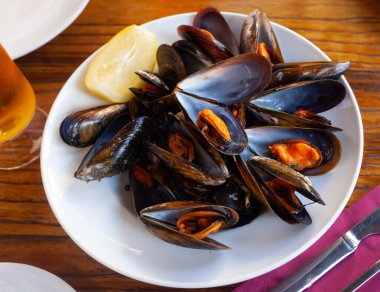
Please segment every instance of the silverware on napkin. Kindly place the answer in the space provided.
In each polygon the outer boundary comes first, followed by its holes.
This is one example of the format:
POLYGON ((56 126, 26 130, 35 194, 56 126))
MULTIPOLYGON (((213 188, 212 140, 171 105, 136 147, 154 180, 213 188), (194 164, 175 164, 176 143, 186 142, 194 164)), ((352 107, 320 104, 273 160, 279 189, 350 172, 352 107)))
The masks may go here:
POLYGON ((357 291, 357 289, 361 287, 364 284, 378 273, 380 272, 380 260, 378 260, 375 264, 370 267, 367 271, 362 274, 347 286, 342 292, 352 292, 357 291))
POLYGON ((302 291, 308 288, 332 268, 341 261, 356 250, 362 239, 371 234, 380 234, 380 207, 379 207, 358 223, 330 246, 323 251, 310 262, 298 270, 288 278, 283 281, 276 287, 270 291, 302 291))

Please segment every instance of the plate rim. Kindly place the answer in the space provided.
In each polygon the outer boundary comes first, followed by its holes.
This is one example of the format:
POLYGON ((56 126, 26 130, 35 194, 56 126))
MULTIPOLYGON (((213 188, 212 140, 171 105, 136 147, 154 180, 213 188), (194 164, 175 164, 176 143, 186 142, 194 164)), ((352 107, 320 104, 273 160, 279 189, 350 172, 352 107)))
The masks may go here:
POLYGON ((19 46, 24 48, 23 49, 14 51, 15 53, 11 51, 8 47, 4 46, 9 54, 13 60, 15 60, 28 54, 38 49, 49 42, 60 34, 74 22, 79 16, 83 11, 90 1, 91 0, 74 0, 78 5, 75 10, 73 14, 72 14, 62 22, 54 29, 52 33, 43 35, 35 42, 27 46, 19 46))
MULTIPOLYGON (((347 89, 347 94, 351 95, 355 112, 359 121, 359 156, 356 162, 355 172, 344 198, 335 212, 324 227, 311 238, 308 242, 292 252, 281 260, 271 265, 264 269, 260 270, 260 273, 248 273, 237 277, 221 280, 210 280, 206 286, 201 284, 189 282, 178 282, 156 279, 147 278, 140 274, 135 274, 131 271, 125 272, 111 264, 105 264, 103 260, 94 253, 78 243, 76 239, 72 235, 69 228, 63 224, 57 214, 60 213, 52 203, 52 200, 48 194, 53 191, 47 191, 47 172, 43 165, 44 159, 44 150, 47 144, 45 135, 43 136, 41 150, 41 171, 43 184, 49 204, 59 223, 72 240, 88 255, 103 265, 120 274, 137 280, 156 285, 175 288, 205 288, 218 287, 242 282, 265 274, 287 263, 302 253, 322 237, 337 219, 346 205, 353 191, 359 176, 363 155, 363 147, 364 143, 363 126, 361 115, 357 101, 351 87, 343 75, 340 79, 347 89)), ((317 50, 326 60, 331 60, 322 50, 306 38, 294 31, 271 20, 271 24, 287 31, 294 37, 298 38, 307 43, 317 50)), ((175 14, 155 19, 139 25, 142 27, 156 21, 174 17, 194 16, 197 12, 188 12, 186 13, 175 14)), ((96 50, 78 66, 70 77, 66 81, 57 96, 58 97, 66 89, 68 82, 82 65, 90 58, 93 58, 98 51, 96 50)), ((221 11, 224 16, 231 16, 246 17, 248 14, 221 11)), ((54 109, 57 104, 55 101, 50 111, 54 109)), ((49 116, 46 124, 49 125, 49 116)))
MULTIPOLYGON (((31 271, 38 274, 38 276, 43 278, 45 280, 40 282, 46 282, 46 279, 48 279, 48 283, 52 283, 53 282, 56 284, 60 285, 59 290, 57 289, 58 292, 62 289, 65 289, 61 291, 75 291, 74 288, 61 278, 54 274, 46 270, 39 267, 27 264, 15 262, 1 262, 0 265, 0 273, 3 268, 8 268, 8 267, 17 269, 18 272, 23 274, 28 273, 31 271)), ((42 278, 38 278, 39 280, 42 278)))

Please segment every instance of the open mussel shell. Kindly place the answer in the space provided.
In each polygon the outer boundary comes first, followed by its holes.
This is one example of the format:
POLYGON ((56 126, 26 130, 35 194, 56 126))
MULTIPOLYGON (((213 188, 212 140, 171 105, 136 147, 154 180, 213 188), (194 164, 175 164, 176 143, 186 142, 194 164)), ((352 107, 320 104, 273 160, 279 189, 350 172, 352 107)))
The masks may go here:
MULTIPOLYGON (((247 104, 248 107, 253 110, 268 117, 268 122, 270 122, 270 125, 296 127, 309 128, 324 129, 332 131, 342 131, 342 129, 337 127, 333 126, 329 123, 308 119, 284 112, 263 107, 260 107, 253 104, 247 104)), ((266 122, 263 119, 262 122, 266 122)))
POLYGON ((332 80, 321 80, 317 81, 310 81, 298 82, 270 89, 260 93, 250 100, 251 103, 261 107, 269 108, 274 110, 286 112, 290 114, 294 114, 300 108, 316 113, 324 112, 336 106, 345 98, 346 92, 344 85, 338 81, 332 80))
POLYGON ((229 25, 227 23, 224 18, 218 10, 212 7, 207 7, 200 10, 196 15, 193 22, 193 26, 200 29, 204 29, 208 31, 218 40, 222 43, 230 50, 233 55, 239 55, 239 45, 237 40, 229 25))
POLYGON ((306 225, 311 224, 311 220, 310 216, 301 202, 295 195, 288 192, 282 192, 275 188, 272 188, 268 182, 273 181, 275 177, 259 168, 251 164, 248 166, 245 159, 251 155, 247 150, 240 155, 234 157, 236 165, 246 185, 254 197, 265 206, 273 210, 281 219, 290 224, 296 224, 301 223, 306 225))
POLYGON ((186 234, 179 231, 176 225, 178 218, 190 212, 203 211, 213 211, 220 214, 220 218, 222 218, 225 223, 225 228, 231 227, 238 222, 239 218, 238 214, 233 209, 223 206, 192 201, 173 201, 175 202, 164 203, 143 209, 140 213, 140 217, 146 226, 148 230, 161 239, 169 243, 188 248, 212 250, 222 250, 230 248, 210 238, 206 237, 202 239, 198 239, 190 234, 186 234))
POLYGON ((176 201, 178 199, 172 189, 168 185, 164 185, 158 181, 151 171, 139 165, 135 165, 131 167, 129 175, 130 181, 131 190, 133 195, 133 201, 136 212, 139 214, 142 209, 155 205, 171 201, 176 201))
POLYGON ((76 172, 74 176, 79 179, 87 181, 99 180, 105 177, 113 176, 125 171, 143 156, 145 150, 143 146, 143 141, 146 140, 153 141, 156 131, 154 121, 147 117, 141 117, 133 121, 132 121, 125 126, 118 132, 98 151, 91 157, 86 156, 86 163, 82 163, 76 172))
POLYGON ((279 65, 277 70, 273 73, 272 77, 272 81, 269 87, 276 87, 282 85, 296 82, 301 81, 314 80, 333 79, 337 79, 348 69, 350 65, 350 61, 344 61, 340 62, 328 62, 294 63, 288 63, 291 65, 281 64, 279 65))
POLYGON ((141 70, 137 70, 135 73, 144 81, 148 83, 157 87, 166 92, 168 92, 170 91, 169 87, 165 83, 158 75, 152 72, 141 70))
POLYGON ((271 66, 265 57, 257 54, 242 54, 218 63, 195 73, 189 76, 179 83, 177 87, 180 91, 219 103, 226 105, 235 104, 242 102, 254 96, 267 86, 271 79, 271 66))
POLYGON ((245 149, 248 144, 248 140, 245 131, 239 122, 227 108, 218 105, 212 104, 204 100, 198 99, 180 92, 176 92, 176 98, 185 114, 199 130, 207 141, 216 149, 220 152, 229 155, 235 155, 240 153, 245 149), (215 131, 211 132, 211 127, 204 127, 200 128, 197 122, 200 114, 203 110, 211 110, 217 117, 223 121, 230 136, 230 141, 225 139, 215 131))
POLYGON ((307 177, 300 173, 294 170, 288 166, 276 160, 270 158, 254 155, 247 160, 247 165, 252 168, 256 166, 261 169, 265 172, 286 182, 295 187, 299 193, 311 200, 320 204, 325 205, 325 204, 321 197, 312 185, 311 181, 307 177))
POLYGON ((175 49, 171 46, 164 44, 158 48, 157 53, 157 62, 159 70, 159 74, 164 82, 171 90, 175 88, 178 82, 185 78, 187 75, 185 67, 179 55, 175 49))
POLYGON ((204 168, 210 173, 217 176, 228 178, 229 176, 229 171, 221 155, 212 147, 209 144, 199 132, 191 124, 182 122, 178 117, 172 114, 168 114, 165 125, 164 134, 166 138, 166 147, 171 150, 171 152, 178 154, 173 148, 177 148, 181 153, 181 149, 183 154, 182 156, 189 161, 204 168), (186 146, 191 147, 191 151, 185 151, 186 146), (190 157, 186 153, 193 152, 190 157), (191 144, 189 145, 185 145, 186 142, 191 144))
POLYGON ((225 178, 215 175, 211 173, 207 170, 201 167, 191 163, 181 157, 163 149, 154 144, 150 143, 146 141, 145 144, 147 150, 157 157, 170 169, 174 170, 185 178, 199 183, 205 185, 216 186, 221 184, 225 182, 225 178))
POLYGON ((189 41, 196 45, 198 49, 208 57, 214 62, 218 62, 232 57, 233 55, 225 45, 219 41, 209 32, 205 30, 199 29, 195 27, 187 25, 180 25, 177 29, 178 33, 180 37, 189 41))
POLYGON ((182 61, 186 70, 187 75, 190 75, 194 73, 210 66, 214 63, 203 55, 201 55, 198 51, 195 45, 185 40, 179 40, 172 44, 173 47, 177 52, 181 58, 182 61))
POLYGON ((271 63, 275 64, 284 62, 277 40, 271 26, 268 18, 266 14, 256 9, 249 14, 244 23, 242 29, 240 39, 240 53, 260 53, 260 49, 259 49, 262 44, 265 44, 267 50, 270 58, 271 63))
POLYGON ((88 109, 77 112, 66 117, 62 122, 60 126, 60 135, 64 142, 75 147, 85 147, 93 144, 112 120, 121 113, 128 111, 128 104, 113 104, 111 105, 106 105, 88 109))
POLYGON ((232 177, 222 185, 214 188, 210 191, 210 195, 213 203, 220 205, 226 206, 233 209, 238 213, 239 217, 238 223, 232 226, 233 228, 245 225, 251 222, 259 215, 263 208, 262 204, 252 196, 250 192, 240 180, 236 177, 232 177))
POLYGON ((258 155, 273 158, 270 149, 271 146, 278 143, 282 143, 291 140, 300 140, 308 142, 311 145, 318 149, 322 157, 322 161, 320 165, 313 168, 305 169, 301 172, 306 175, 319 175, 327 172, 334 168, 338 163, 341 157, 341 146, 337 137, 332 133, 330 131, 318 129, 310 129, 291 127, 273 127, 270 126, 266 127, 259 127, 248 129, 246 131, 249 142, 249 147, 255 151, 258 155))

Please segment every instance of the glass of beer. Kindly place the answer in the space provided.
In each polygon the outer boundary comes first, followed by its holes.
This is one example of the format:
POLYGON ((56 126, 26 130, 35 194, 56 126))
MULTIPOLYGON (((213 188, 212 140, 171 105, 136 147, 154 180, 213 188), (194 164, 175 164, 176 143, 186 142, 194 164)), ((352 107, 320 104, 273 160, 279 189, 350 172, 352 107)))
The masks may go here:
POLYGON ((44 123, 46 120, 46 113, 36 107, 36 97, 33 89, 30 84, 21 71, 0 44, 0 170, 8 170, 21 168, 38 159, 39 155, 40 144, 44 123))

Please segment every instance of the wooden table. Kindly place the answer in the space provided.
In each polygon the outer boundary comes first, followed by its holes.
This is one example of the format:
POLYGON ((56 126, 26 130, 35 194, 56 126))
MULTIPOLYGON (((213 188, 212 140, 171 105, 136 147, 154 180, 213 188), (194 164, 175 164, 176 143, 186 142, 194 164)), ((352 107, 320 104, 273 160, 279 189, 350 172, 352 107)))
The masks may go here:
MULTIPOLYGON (((31 82, 37 94, 39 106, 48 111, 62 86, 78 66, 93 52, 125 26, 134 23, 139 24, 168 15, 199 10, 202 6, 213 5, 221 10, 248 13, 255 8, 259 8, 266 12, 271 19, 303 35, 319 47, 333 59, 340 60, 350 60, 352 65, 346 76, 355 93, 361 110, 365 132, 365 146, 362 170, 350 203, 360 198, 380 182, 380 4, 379 0, 367 1, 342 0, 324 1, 307 0, 303 1, 286 0, 249 1, 245 0, 191 1, 173 1, 153 0, 137 1, 115 0, 92 0, 81 16, 59 36, 38 50, 18 60, 17 63, 31 82)), ((87 255, 70 239, 59 225, 48 204, 41 181, 39 161, 21 170, 0 172, 0 262, 19 262, 33 265, 47 270, 61 277, 76 289, 81 291, 126 290, 143 291, 168 290, 124 277, 101 265, 87 255)), ((215 291, 230 291, 233 286, 211 289, 215 291)))

